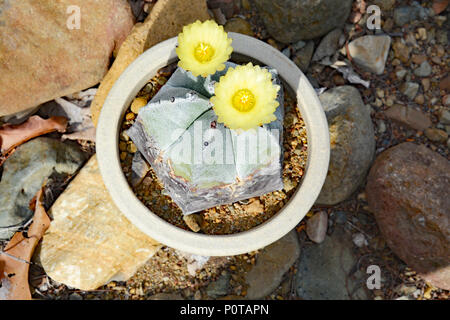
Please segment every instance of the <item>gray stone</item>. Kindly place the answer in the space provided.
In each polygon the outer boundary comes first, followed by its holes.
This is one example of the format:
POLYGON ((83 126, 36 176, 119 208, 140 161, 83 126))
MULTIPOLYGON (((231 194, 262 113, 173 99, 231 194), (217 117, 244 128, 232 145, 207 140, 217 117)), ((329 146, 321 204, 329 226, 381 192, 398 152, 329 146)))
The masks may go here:
POLYGON ((350 13, 353 0, 317 0, 313 1, 307 0, 255 0, 255 3, 268 30, 272 37, 281 42, 286 43, 296 42, 300 40, 307 40, 316 38, 324 35, 335 28, 342 27, 350 13))
POLYGON ((32 140, 20 146, 6 161, 3 166, 3 172, 0 184, 0 227, 16 226, 16 227, 0 230, 0 238, 9 238, 15 231, 19 227, 29 220, 33 214, 29 207, 29 203, 41 187, 45 179, 52 175, 54 172, 66 175, 73 175, 86 159, 86 155, 78 147, 49 138, 41 137, 32 140))
POLYGON ((132 162, 132 166, 131 183, 133 187, 135 187, 140 184, 150 169, 150 166, 146 161, 140 152, 136 152, 133 157, 132 162))
POLYGON ((69 300, 83 300, 83 297, 77 293, 73 293, 69 295, 69 300))
POLYGON ((419 88, 419 84, 418 84, 414 82, 406 82, 401 85, 400 90, 403 94, 407 96, 410 100, 414 100, 418 92, 419 88))
POLYGON ((340 36, 342 35, 342 30, 340 29, 335 29, 326 35, 321 41, 314 54, 312 61, 318 61, 328 56, 330 56, 334 55, 338 48, 340 36))
POLYGON ((419 77, 426 77, 430 76, 432 72, 432 68, 430 64, 426 61, 425 61, 421 63, 419 67, 414 70, 414 74, 419 77))
POLYGON ((293 230, 285 236, 276 242, 262 250, 259 254, 255 266, 246 274, 245 279, 248 285, 248 288, 246 298, 251 300, 262 299, 271 293, 280 285, 283 276, 300 256, 300 250, 297 233, 293 230))
POLYGON ((405 6, 397 8, 394 11, 394 21, 397 26, 403 26, 415 20, 424 19, 428 16, 428 14, 425 8, 420 7, 420 5, 416 6, 405 6))
POLYGON ((312 58, 314 51, 314 43, 313 41, 309 41, 303 48, 297 51, 295 56, 293 59, 294 63, 300 68, 302 72, 306 72, 308 68, 312 58))
POLYGON ((442 124, 446 124, 446 125, 450 124, 450 110, 446 109, 444 109, 440 111, 439 116, 439 120, 442 124))
POLYGON ((212 298, 216 298, 218 297, 227 295, 230 284, 231 275, 227 272, 223 274, 222 274, 216 281, 212 282, 207 286, 206 291, 207 295, 212 298))
POLYGON ((375 149, 375 143, 374 130, 370 115, 370 111, 363 102, 357 89, 350 86, 340 86, 327 91, 319 97, 326 114, 329 123, 331 151, 329 169, 327 177, 321 192, 317 200, 318 203, 328 205, 334 205, 348 198, 358 187, 362 183, 374 157, 375 149))
POLYGON ((342 226, 337 225, 335 230, 331 236, 326 236, 325 241, 320 244, 306 245, 302 248, 302 252, 299 261, 296 279, 297 294, 301 299, 312 300, 339 300, 362 299, 368 299, 368 295, 364 288, 365 284, 363 277, 364 274, 357 273, 352 275, 350 273, 357 263, 358 259, 353 253, 353 244, 351 239, 342 226))
POLYGON ((380 36, 367 35, 362 37, 361 37, 354 40, 348 45, 348 49, 351 56, 355 62, 357 64, 365 69, 378 75, 381 75, 384 71, 386 62, 390 47, 391 39, 388 35, 380 36))

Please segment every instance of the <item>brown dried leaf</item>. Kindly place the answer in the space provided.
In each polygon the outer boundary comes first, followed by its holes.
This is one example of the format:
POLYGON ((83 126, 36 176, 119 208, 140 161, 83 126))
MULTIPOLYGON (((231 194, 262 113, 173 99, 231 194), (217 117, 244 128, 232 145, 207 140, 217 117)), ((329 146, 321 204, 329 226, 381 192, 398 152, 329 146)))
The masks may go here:
POLYGON ((0 287, 1 294, 2 298, 9 300, 31 300, 31 295, 28 282, 29 262, 36 247, 43 235, 50 225, 50 220, 42 204, 42 197, 43 191, 41 188, 36 197, 36 207, 32 223, 27 231, 28 237, 24 236, 23 232, 17 232, 8 243, 3 252, 0 252, 0 278, 3 289, 0 287))
POLYGON ((64 132, 67 126, 67 119, 63 117, 52 117, 48 119, 43 119, 38 116, 32 116, 24 123, 17 125, 5 124, 0 129, 0 150, 2 154, 5 154, 15 147, 35 137, 55 131, 64 132))
POLYGON ((433 7, 432 5, 435 14, 439 14, 443 12, 447 7, 449 3, 449 0, 434 0, 433 5, 433 7))

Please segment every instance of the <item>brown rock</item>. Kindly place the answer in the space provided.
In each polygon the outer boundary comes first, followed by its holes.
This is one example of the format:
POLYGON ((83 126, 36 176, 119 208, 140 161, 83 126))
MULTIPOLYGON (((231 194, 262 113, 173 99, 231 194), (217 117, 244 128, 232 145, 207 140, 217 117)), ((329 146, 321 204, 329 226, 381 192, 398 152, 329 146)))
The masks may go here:
POLYGON ((130 277, 160 248, 160 244, 147 236, 127 220, 115 205, 104 185, 98 166, 97 157, 93 156, 88 162, 53 205, 48 213, 54 218, 42 241, 39 257, 45 272, 54 280, 82 290, 93 290, 113 280, 124 281, 130 277))
POLYGON ((439 86, 441 90, 450 91, 450 75, 445 78, 441 80, 439 86))
POLYGON ((424 131, 427 138, 435 142, 440 142, 442 143, 447 141, 448 135, 445 131, 435 128, 429 128, 424 131))
POLYGON ((408 63, 409 61, 411 49, 405 44, 400 40, 398 40, 394 42, 393 46, 392 46, 394 51, 395 57, 399 59, 400 61, 404 63, 408 63))
POLYGON ((130 34, 126 39, 120 49, 112 66, 101 83, 94 99, 91 105, 91 111, 93 123, 97 125, 99 114, 105 100, 110 90, 123 71, 141 54, 147 49, 158 43, 178 35, 182 30, 183 26, 199 20, 204 21, 210 19, 206 5, 206 0, 195 0, 191 1, 179 0, 159 0, 152 9, 149 15, 143 23, 136 24, 130 34))
POLYGON ((429 78, 425 78, 421 80, 423 87, 424 92, 428 91, 431 85, 431 82, 429 78))
POLYGON ((78 0, 44 1, 23 0, 19 1, 0 1, 0 64, 1 68, 0 89, 0 116, 12 114, 29 109, 52 99, 77 92, 97 84, 103 77, 108 69, 111 53, 119 47, 133 26, 132 14, 127 0, 114 0, 84 1, 78 0), (81 15, 80 29, 69 29, 72 25, 74 12, 70 10, 70 6, 78 6, 81 15))
POLYGON ((389 118, 403 125, 405 125, 414 129, 422 131, 429 127, 432 123, 428 115, 421 111, 408 107, 401 105, 396 104, 390 108, 384 113, 389 118))
POLYGON ((425 279, 437 287, 450 290, 450 210, 450 164, 448 160, 422 145, 416 145, 412 143, 403 143, 382 153, 376 160, 369 174, 366 192, 370 209, 374 214, 381 231, 391 249, 412 268, 422 274, 425 279))
POLYGON ((241 18, 233 18, 229 20, 228 20, 224 26, 225 31, 230 32, 235 32, 248 35, 250 36, 254 36, 251 25, 249 22, 241 18))

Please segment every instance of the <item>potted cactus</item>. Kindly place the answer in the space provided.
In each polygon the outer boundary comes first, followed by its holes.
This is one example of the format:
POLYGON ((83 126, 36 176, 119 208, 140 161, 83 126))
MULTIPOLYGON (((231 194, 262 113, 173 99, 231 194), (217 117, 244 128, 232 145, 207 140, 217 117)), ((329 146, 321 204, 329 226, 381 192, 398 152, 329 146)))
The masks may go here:
POLYGON ((209 256, 232 255, 256 250, 275 241, 291 230, 304 216, 313 204, 320 191, 328 169, 329 145, 327 122, 316 94, 306 78, 291 61, 275 49, 256 39, 239 34, 227 33, 213 21, 197 22, 185 27, 179 36, 161 43, 143 53, 121 76, 109 94, 101 113, 97 130, 97 153, 104 182, 116 204, 129 220, 154 239, 182 251, 209 256), (300 112, 305 122, 308 141, 308 160, 300 186, 286 205, 267 221, 246 231, 227 235, 213 235, 196 233, 178 228, 154 214, 138 199, 128 184, 121 169, 118 147, 118 137, 125 111, 142 87, 161 68, 178 60, 178 67, 154 96, 139 111, 135 120, 126 132, 140 153, 150 165, 164 186, 164 191, 176 204, 185 216, 216 206, 233 203, 282 189, 284 97, 282 88, 283 84, 294 92, 300 112), (236 64, 233 56, 239 57, 243 64, 236 64))

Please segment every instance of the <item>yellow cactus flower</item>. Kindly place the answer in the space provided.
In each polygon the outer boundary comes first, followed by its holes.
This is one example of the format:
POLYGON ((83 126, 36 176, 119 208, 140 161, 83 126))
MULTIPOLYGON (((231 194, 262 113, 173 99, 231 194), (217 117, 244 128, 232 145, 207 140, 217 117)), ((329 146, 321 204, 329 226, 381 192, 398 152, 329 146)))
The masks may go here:
POLYGON ((227 71, 226 75, 221 77, 219 82, 215 86, 215 95, 211 99, 214 110, 218 117, 218 122, 224 123, 229 129, 239 129, 248 130, 276 120, 274 113, 279 104, 276 99, 280 86, 272 84, 272 75, 267 69, 249 64, 232 68, 227 71))
POLYGON ((185 70, 189 71, 195 76, 204 76, 211 75, 225 68, 225 63, 229 58, 233 50, 231 46, 232 39, 228 37, 222 26, 211 20, 203 22, 197 21, 187 26, 183 27, 183 32, 178 35, 178 45, 176 52, 180 60, 178 65, 185 70))

